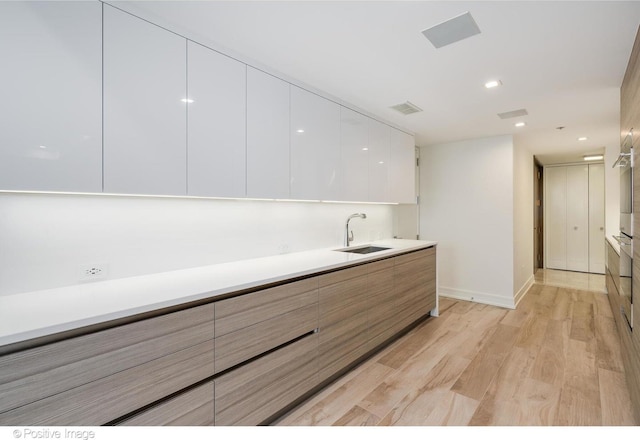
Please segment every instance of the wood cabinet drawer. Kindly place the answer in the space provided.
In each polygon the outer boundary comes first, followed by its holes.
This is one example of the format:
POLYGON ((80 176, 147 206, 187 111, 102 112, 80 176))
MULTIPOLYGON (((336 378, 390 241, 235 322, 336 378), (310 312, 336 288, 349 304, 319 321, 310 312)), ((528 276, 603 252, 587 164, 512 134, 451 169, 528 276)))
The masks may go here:
POLYGON ((220 301, 216 305, 216 318, 215 369, 217 373, 221 372, 310 332, 318 329, 318 278, 315 277, 220 301))
POLYGON ((316 303, 258 323, 215 339, 215 369, 217 373, 232 367, 290 341, 305 334, 316 330, 318 326, 318 307, 316 303))
POLYGON ((220 301, 216 303, 215 316, 215 333, 217 337, 234 332, 254 324, 276 318, 288 312, 318 303, 318 277, 311 278, 283 285, 220 301))
POLYGON ((424 258, 432 256, 435 257, 436 253, 436 249, 437 248, 433 247, 428 248, 412 252, 406 254, 400 255, 394 258, 396 267, 398 265, 404 264, 417 259, 424 258))
POLYGON ((318 343, 317 334, 312 334, 218 377, 215 381, 215 424, 219 426, 224 425, 258 425, 309 391, 318 384, 317 375, 317 357, 318 343))
POLYGON ((350 279, 366 277, 369 272, 369 264, 365 264, 363 265, 357 266, 340 270, 323 275, 319 276, 319 287, 322 288, 326 287, 330 285, 336 284, 350 280, 350 279))
POLYGON ((214 425, 214 387, 213 380, 202 385, 179 394, 119 423, 120 426, 210 426, 214 425))
POLYGON ((148 319, 10 354, 0 357, 0 413, 28 404, 107 377, 204 342, 213 340, 214 332, 214 304, 197 307, 148 319))
POLYGON ((211 340, 168 355, 69 390, 0 414, 0 425, 62 425, 95 426, 107 423, 190 386, 213 375, 213 340, 211 340))

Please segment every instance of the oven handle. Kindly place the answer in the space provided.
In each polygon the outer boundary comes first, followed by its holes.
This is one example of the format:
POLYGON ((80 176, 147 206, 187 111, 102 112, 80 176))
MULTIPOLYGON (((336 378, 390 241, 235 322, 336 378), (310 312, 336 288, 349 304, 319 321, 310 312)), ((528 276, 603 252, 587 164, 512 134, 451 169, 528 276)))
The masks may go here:
POLYGON ((617 241, 619 245, 626 246, 631 246, 631 244, 632 243, 623 241, 623 240, 622 236, 613 236, 613 238, 617 241))

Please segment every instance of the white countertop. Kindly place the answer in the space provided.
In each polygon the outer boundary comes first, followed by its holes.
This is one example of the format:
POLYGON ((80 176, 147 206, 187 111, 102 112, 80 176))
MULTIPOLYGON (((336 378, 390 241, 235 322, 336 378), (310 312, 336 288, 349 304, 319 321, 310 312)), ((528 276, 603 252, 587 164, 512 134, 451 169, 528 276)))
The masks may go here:
MULTIPOLYGON (((436 245, 434 241, 392 239, 375 241, 372 245, 387 247, 391 249, 368 254, 358 254, 334 251, 342 248, 330 248, 286 254, 140 276, 117 279, 5 296, 0 296, 0 346, 28 340, 181 304, 214 297, 232 292, 364 262, 436 245)), ((362 245, 352 245, 356 248, 362 245)))
POLYGON ((612 237, 614 236, 607 236, 606 238, 610 245, 611 245, 618 255, 620 254, 620 246, 618 242, 612 237))

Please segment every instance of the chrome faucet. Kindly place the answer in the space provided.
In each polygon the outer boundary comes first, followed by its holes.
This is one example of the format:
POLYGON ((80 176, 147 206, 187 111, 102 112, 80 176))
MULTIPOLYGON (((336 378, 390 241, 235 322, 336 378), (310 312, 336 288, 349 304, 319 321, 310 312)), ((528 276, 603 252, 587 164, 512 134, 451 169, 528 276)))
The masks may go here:
POLYGON ((350 242, 354 240, 353 231, 349 231, 349 221, 353 218, 360 217, 358 218, 366 219, 366 214, 362 213, 354 213, 347 218, 345 228, 345 246, 348 247, 350 242))

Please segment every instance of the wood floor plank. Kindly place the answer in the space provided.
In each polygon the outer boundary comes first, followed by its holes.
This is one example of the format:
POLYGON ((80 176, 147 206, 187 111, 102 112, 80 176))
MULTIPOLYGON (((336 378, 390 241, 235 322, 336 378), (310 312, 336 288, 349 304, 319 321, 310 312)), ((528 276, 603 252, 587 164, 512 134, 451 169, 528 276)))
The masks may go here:
POLYGON ((379 423, 380 419, 376 416, 370 413, 359 406, 355 406, 350 410, 343 416, 334 423, 334 425, 339 426, 375 426, 379 423))
POLYGON ((535 354, 526 348, 514 347, 500 367, 495 377, 487 391, 483 397, 477 410, 470 421, 470 424, 474 426, 484 426, 500 424, 500 419, 496 418, 501 411, 496 411, 496 408, 503 406, 501 402, 511 402, 520 392, 522 385, 527 378, 535 360, 535 354))
POLYGON ((578 301, 574 303, 573 311, 571 333, 571 338, 580 341, 587 341, 592 340, 595 336, 594 309, 594 304, 587 301, 578 301))
POLYGON ((518 347, 527 348, 533 350, 538 350, 544 342, 544 338, 549 320, 538 314, 532 313, 529 318, 520 329, 515 345, 518 347))
POLYGON ((602 414, 602 425, 607 426, 631 426, 635 425, 635 421, 631 401, 628 395, 625 391, 627 386, 624 372, 612 371, 603 368, 599 368, 598 372, 602 414))
POLYGON ((551 313, 550 318, 556 320, 570 320, 572 316, 573 310, 573 303, 571 293, 564 289, 558 289, 551 313))
POLYGON ((544 336, 544 343, 541 347, 534 364, 530 376, 531 378, 545 383, 561 386, 564 380, 565 362, 565 335, 568 335, 570 330, 570 323, 566 321, 548 320, 547 327, 544 336))
POLYGON ((602 315, 595 315, 595 330, 597 349, 596 355, 597 367, 619 372, 623 372, 624 368, 622 360, 621 343, 614 318, 602 315))
POLYGON ((594 349, 590 343, 569 338, 568 354, 558 410, 553 424, 560 426, 586 426, 601 425, 602 419, 599 386, 598 371, 596 365, 594 349))
POLYGON ((596 305, 595 310, 596 316, 603 316, 613 318, 613 314, 611 308, 611 306, 608 299, 607 294, 601 293, 603 294, 594 294, 594 300, 596 305))
POLYGON ((529 317, 529 313, 523 310, 518 308, 518 309, 508 311, 500 322, 505 325, 509 325, 515 327, 522 327, 525 323, 529 317))
POLYGON ((476 400, 481 400, 505 358, 513 346, 520 329, 502 324, 498 324, 495 332, 485 347, 478 353, 453 386, 451 390, 476 400))

